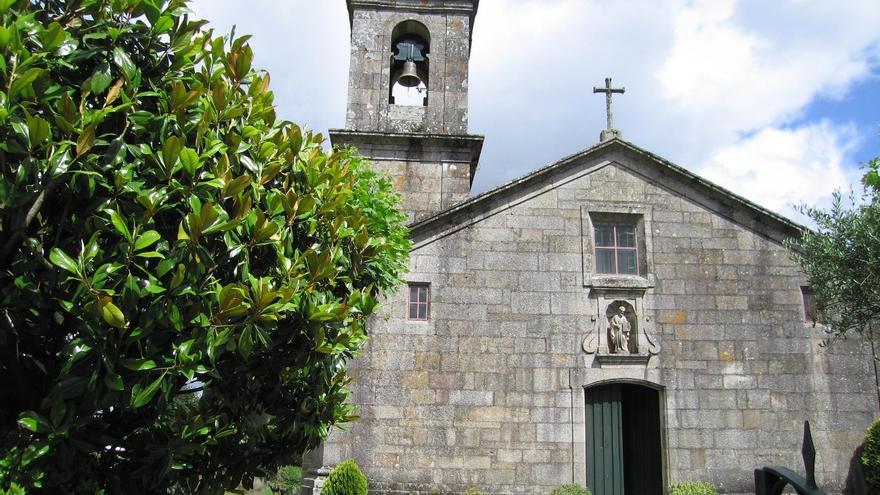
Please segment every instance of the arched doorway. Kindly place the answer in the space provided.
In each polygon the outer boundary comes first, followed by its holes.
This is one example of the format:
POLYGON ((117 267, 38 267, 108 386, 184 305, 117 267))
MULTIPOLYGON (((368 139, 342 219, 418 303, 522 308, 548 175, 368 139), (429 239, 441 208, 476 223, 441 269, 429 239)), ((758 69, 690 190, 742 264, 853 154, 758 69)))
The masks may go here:
POLYGON ((585 388, 586 414, 585 418, 586 434, 586 452, 587 484, 593 495, 663 495, 660 391, 654 388, 631 383, 610 383, 585 388))

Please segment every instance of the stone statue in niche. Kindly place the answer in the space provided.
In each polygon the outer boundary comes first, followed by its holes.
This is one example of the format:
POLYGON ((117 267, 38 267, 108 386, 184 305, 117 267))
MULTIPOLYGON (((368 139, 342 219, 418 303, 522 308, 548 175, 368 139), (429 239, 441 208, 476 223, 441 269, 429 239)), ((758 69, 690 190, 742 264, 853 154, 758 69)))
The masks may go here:
POLYGON ((633 322, 634 311, 624 303, 616 301, 610 304, 606 313, 608 320, 608 345, 610 353, 621 354, 638 354, 638 346, 633 337, 637 336, 633 322))
POLYGON ((625 316, 625 307, 620 305, 615 313, 614 313, 609 322, 610 328, 610 334, 611 352, 616 353, 628 353, 628 344, 631 327, 625 316))

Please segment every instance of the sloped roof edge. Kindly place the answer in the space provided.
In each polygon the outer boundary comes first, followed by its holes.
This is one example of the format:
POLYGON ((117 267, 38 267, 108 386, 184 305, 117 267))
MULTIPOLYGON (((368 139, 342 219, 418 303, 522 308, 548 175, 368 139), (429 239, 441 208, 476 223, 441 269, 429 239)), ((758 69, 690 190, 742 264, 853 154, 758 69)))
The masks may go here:
POLYGON ((608 141, 599 143, 582 151, 566 157, 482 193, 452 207, 420 220, 409 225, 413 238, 418 238, 429 232, 440 230, 456 230, 456 224, 469 223, 472 219, 470 213, 491 202, 525 189, 546 177, 591 156, 616 149, 642 157, 671 173, 670 176, 685 185, 697 189, 708 197, 717 198, 740 210, 752 213, 750 217, 757 221, 753 222, 745 221, 734 214, 726 213, 703 203, 697 202, 734 222, 759 232, 765 236, 780 242, 788 237, 795 237, 808 228, 777 213, 767 209, 672 162, 621 139, 615 138, 608 141), (775 227, 776 234, 764 231, 760 226, 775 227))

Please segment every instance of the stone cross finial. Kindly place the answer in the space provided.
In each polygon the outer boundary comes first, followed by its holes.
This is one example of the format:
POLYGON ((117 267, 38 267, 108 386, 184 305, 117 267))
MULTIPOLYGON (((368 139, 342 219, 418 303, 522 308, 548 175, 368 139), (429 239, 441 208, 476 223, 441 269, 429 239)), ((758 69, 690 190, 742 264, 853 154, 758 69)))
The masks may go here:
POLYGON ((611 82, 612 78, 605 78, 605 87, 593 87, 593 93, 604 93, 606 97, 607 128, 600 133, 600 141, 606 141, 612 138, 621 136, 621 132, 613 127, 612 98, 612 93, 625 93, 625 88, 612 88, 611 82))

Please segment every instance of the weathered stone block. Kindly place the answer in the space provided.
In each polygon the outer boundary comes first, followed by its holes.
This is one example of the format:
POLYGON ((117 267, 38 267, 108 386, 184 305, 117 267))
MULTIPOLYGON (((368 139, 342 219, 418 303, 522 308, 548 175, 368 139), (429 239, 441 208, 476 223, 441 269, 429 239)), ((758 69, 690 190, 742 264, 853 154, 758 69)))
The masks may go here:
POLYGON ((514 314, 548 314, 550 311, 550 299, 548 294, 539 292, 511 292, 511 309, 514 314))
POLYGON ((483 406, 493 405, 494 395, 492 391, 477 391, 453 390, 449 392, 449 404, 454 405, 483 406))

